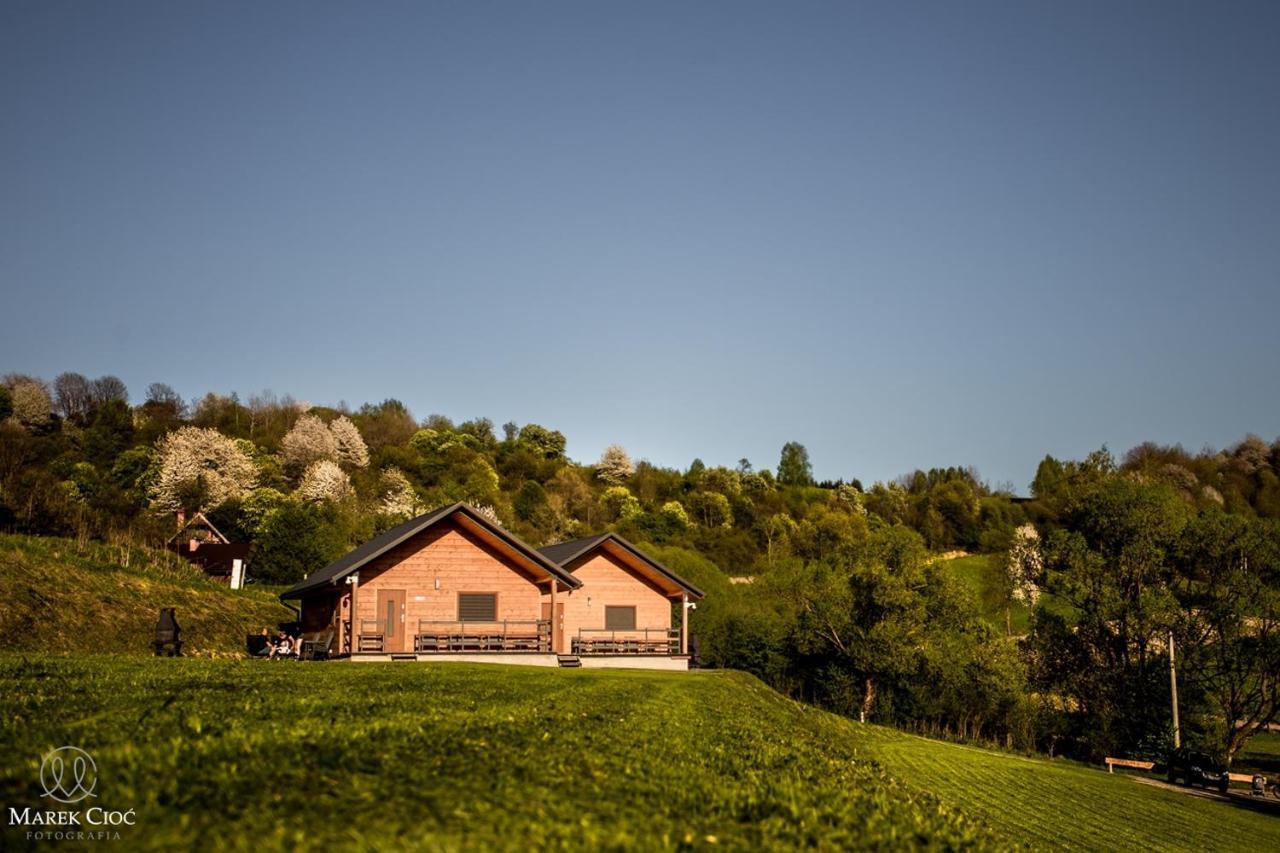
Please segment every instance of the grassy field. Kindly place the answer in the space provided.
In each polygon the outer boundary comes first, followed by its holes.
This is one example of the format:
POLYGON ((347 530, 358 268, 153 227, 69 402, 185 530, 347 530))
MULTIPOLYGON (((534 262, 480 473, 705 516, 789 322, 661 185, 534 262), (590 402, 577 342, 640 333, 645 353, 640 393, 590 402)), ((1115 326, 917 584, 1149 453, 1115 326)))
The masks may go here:
MULTIPOLYGON (((1001 570, 995 559, 988 555, 972 555, 948 560, 943 563, 973 594, 984 617, 992 624, 1004 631, 1006 625, 1006 608, 1002 585, 1001 570)), ((1018 635, 1026 633, 1029 627, 1030 611, 1025 604, 1014 602, 1009 609, 1009 623, 1013 634, 1018 635)))
MULTIPOLYGON (((74 743, 98 760, 100 806, 137 810, 137 827, 121 834, 129 846, 146 848, 575 849, 1009 848, 1023 845, 1064 849, 1241 850, 1280 849, 1280 820, 1142 785, 1095 770, 935 742, 849 721, 787 701, 749 676, 731 672, 669 673, 552 670, 464 665, 370 664, 0 655, 0 732, 6 745, 0 777, 4 806, 37 805, 40 756, 53 747, 74 743)), ((24 831, 9 829, 8 847, 26 846, 24 831)))
POLYGON ((57 651, 99 651, 147 653, 160 607, 176 607, 187 651, 194 654, 243 650, 244 634, 294 618, 270 591, 253 589, 234 591, 210 581, 186 562, 167 552, 45 537, 0 535, 0 642, 6 650, 57 651))
MULTIPOLYGON (((972 593, 982 614, 988 622, 1003 631, 1006 627, 1006 605, 1003 591, 1004 587, 1003 571, 997 556, 979 554, 950 559, 943 562, 972 593)), ((1030 627, 1031 610, 1025 603, 1013 602, 1008 609, 1008 623, 1013 635, 1025 635, 1030 627)), ((1047 594, 1042 594, 1040 601, 1052 611, 1069 616, 1070 610, 1064 603, 1047 594)))

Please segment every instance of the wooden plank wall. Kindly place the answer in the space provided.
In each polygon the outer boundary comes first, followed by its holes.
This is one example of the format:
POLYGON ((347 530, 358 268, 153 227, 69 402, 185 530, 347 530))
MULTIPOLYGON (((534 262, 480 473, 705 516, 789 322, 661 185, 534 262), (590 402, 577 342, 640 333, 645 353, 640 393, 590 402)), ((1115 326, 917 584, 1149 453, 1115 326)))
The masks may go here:
POLYGON ((508 556, 501 554, 451 522, 443 522, 396 547, 359 570, 358 618, 376 619, 377 589, 402 589, 406 591, 405 622, 406 645, 410 650, 420 619, 452 621, 457 619, 457 597, 459 592, 497 593, 497 619, 536 620, 541 616, 541 590, 508 556))
MULTIPOLYGON (((665 629, 673 628, 671 599, 629 570, 615 556, 602 552, 597 552, 575 568, 573 574, 584 583, 581 588, 570 592, 560 591, 556 600, 564 603, 564 634, 566 651, 576 636, 579 628, 605 628, 605 605, 636 606, 636 628, 665 629)), ((544 595, 543 602, 549 602, 549 595, 544 595)))

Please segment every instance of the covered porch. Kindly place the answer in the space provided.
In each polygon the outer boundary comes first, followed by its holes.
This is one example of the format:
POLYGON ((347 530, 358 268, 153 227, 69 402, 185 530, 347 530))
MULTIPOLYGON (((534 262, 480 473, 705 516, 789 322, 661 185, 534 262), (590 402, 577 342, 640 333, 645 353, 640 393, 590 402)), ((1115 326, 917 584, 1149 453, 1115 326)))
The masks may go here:
MULTIPOLYGON (((521 620, 490 620, 476 621, 419 619, 413 637, 412 652, 417 655, 446 654, 486 654, 490 653, 513 654, 549 654, 554 652, 552 645, 552 624, 550 620, 535 619, 521 620)), ((391 650, 387 643, 388 629, 394 630, 394 625, 388 626, 383 620, 361 620, 355 651, 359 654, 383 654, 391 650)))

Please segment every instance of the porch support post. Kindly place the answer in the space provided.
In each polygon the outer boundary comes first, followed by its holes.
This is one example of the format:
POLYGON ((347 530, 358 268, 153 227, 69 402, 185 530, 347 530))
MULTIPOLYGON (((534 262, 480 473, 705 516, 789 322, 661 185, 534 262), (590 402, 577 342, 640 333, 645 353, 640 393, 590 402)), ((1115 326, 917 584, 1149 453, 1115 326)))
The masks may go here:
POLYGON ((683 657, 688 655, 688 616, 689 604, 688 593, 682 594, 681 607, 680 653, 683 657))
POLYGON ((353 655, 358 649, 358 628, 357 594, 359 583, 359 576, 356 572, 349 577, 351 588, 350 613, 350 631, 348 653, 353 655))
POLYGON ((557 594, 557 581, 554 575, 551 579, 550 608, 550 627, 551 635, 550 639, 552 652, 558 654, 561 652, 557 639, 557 623, 556 616, 557 594))

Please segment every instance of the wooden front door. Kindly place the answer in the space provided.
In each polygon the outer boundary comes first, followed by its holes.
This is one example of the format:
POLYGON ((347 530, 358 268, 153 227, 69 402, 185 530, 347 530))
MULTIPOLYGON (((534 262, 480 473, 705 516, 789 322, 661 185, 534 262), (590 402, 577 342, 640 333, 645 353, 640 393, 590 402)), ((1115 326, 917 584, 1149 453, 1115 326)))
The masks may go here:
POLYGON ((402 590, 378 589, 376 598, 377 610, 377 618, 383 630, 384 640, 383 650, 387 652, 405 652, 405 620, 406 592, 402 590))

